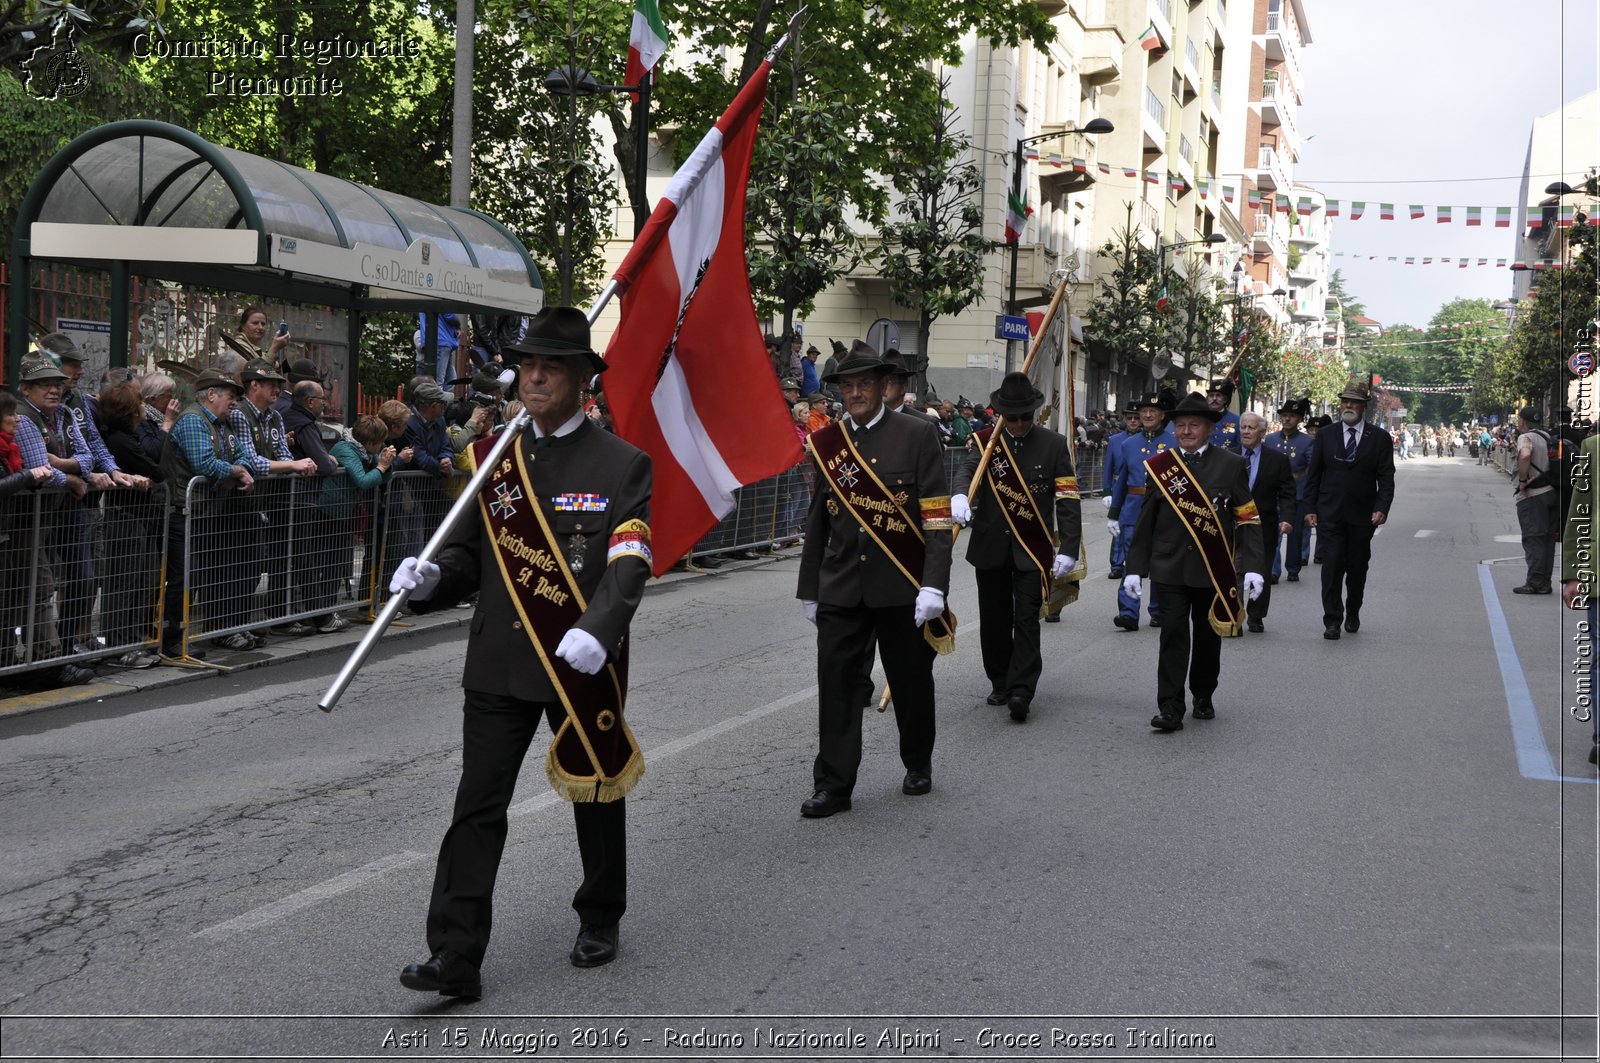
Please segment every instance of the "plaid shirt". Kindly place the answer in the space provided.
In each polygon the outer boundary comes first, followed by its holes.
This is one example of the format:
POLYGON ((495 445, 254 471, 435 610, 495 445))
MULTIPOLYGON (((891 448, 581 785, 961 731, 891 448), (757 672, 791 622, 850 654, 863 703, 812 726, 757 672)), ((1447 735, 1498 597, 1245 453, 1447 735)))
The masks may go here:
MULTIPOLYGON (((19 417, 15 437, 21 456, 23 469, 30 469, 50 464, 47 446, 37 426, 28 417, 19 417)), ((86 443, 73 418, 65 408, 58 406, 52 419, 51 415, 38 411, 45 421, 52 423, 54 431, 64 432, 83 475, 87 476, 93 467, 93 460, 86 443)), ((51 477, 46 483, 52 486, 65 486, 67 482, 66 474, 52 467, 51 477)), ((28 401, 19 395, 20 402, 28 401)))
POLYGON ((257 417, 269 439, 276 439, 276 453, 264 456, 259 453, 255 446, 248 416, 239 406, 229 413, 228 424, 232 430, 237 448, 238 462, 251 471, 252 475, 263 476, 270 474, 270 460, 289 461, 295 460, 287 444, 287 434, 281 414, 271 406, 257 417))
POLYGON ((225 456, 219 456, 214 452, 211 426, 221 421, 212 412, 202 406, 199 410, 200 417, 194 416, 193 412, 186 413, 177 420, 170 433, 171 444, 182 451, 195 475, 204 476, 215 482, 221 482, 232 474, 232 462, 225 456))

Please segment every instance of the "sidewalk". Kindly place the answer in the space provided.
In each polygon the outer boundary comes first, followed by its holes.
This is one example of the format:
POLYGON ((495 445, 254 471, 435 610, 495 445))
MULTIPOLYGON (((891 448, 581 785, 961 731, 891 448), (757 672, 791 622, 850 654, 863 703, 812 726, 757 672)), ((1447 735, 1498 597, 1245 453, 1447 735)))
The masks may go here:
MULTIPOLYGON (((97 679, 87 684, 23 693, 0 698, 0 718, 101 701, 138 692, 226 676, 238 672, 316 656, 347 655, 365 635, 368 625, 357 621, 341 632, 303 636, 272 637, 266 646, 249 651, 229 652, 208 647, 205 664, 219 667, 161 665, 146 669, 122 669, 100 665, 97 679)), ((459 607, 438 613, 401 617, 383 634, 383 643, 449 628, 465 628, 473 613, 472 607, 459 607)), ((788 547, 750 561, 725 560, 717 570, 696 569, 687 571, 676 568, 649 582, 647 589, 691 579, 714 578, 798 555, 798 547, 788 547)), ((338 666, 330 662, 330 681, 338 666)))

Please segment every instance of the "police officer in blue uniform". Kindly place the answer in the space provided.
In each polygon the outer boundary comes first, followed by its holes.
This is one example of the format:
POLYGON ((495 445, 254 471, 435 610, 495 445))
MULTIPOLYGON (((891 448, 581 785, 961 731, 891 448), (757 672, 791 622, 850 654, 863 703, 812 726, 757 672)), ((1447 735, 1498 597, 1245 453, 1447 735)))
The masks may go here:
MULTIPOLYGON (((1170 390, 1146 393, 1135 405, 1140 421, 1140 430, 1124 438, 1119 444, 1117 477, 1112 486, 1107 526, 1113 537, 1119 539, 1124 558, 1145 499, 1147 478, 1144 461, 1160 451, 1176 446, 1175 436, 1167 423, 1168 414, 1177 405, 1170 390)), ((1118 596, 1119 613, 1112 623, 1123 631, 1136 631, 1139 625, 1139 600, 1119 587, 1118 596)), ((1150 624, 1158 628, 1161 623, 1160 608, 1152 594, 1149 598, 1150 624)))
MULTIPOLYGON (((1120 447, 1123 441, 1140 432, 1138 405, 1130 399, 1123 412, 1124 429, 1110 435, 1105 442, 1102 503, 1109 510, 1112 504, 1111 497, 1112 486, 1121 467, 1120 447)), ((1126 543, 1121 535, 1113 535, 1110 542, 1110 567, 1107 578, 1120 580, 1125 574, 1126 543)))
POLYGON ((1238 454, 1242 451, 1239 436, 1239 415, 1229 409, 1234 393, 1234 386, 1230 380, 1213 381, 1208 388, 1207 400, 1211 409, 1221 414, 1210 435, 1209 444, 1238 454))
POLYGON ((1292 529, 1287 535, 1281 559, 1275 548, 1269 580, 1274 584, 1278 582, 1282 571, 1287 568, 1287 582, 1298 582, 1300 570, 1304 562, 1303 546, 1306 533, 1304 519, 1307 511, 1304 495, 1304 479, 1308 470, 1313 443, 1312 436, 1299 430, 1302 421, 1309 412, 1310 403, 1308 398, 1286 400, 1278 411, 1283 430, 1267 435, 1264 445, 1283 454, 1289 459, 1295 483, 1295 512, 1291 521, 1292 529))

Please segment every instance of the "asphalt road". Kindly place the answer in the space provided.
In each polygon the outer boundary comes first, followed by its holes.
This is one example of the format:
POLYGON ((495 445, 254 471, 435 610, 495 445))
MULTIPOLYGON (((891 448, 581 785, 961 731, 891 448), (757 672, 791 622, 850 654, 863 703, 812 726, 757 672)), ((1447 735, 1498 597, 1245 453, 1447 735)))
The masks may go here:
POLYGON ((384 645, 332 716, 314 706, 342 658, 330 655, 1 721, 0 1055, 191 1057, 859 1058, 899 1054, 970 1058, 1595 1057, 1597 798, 1587 727, 1568 716, 1575 618, 1550 599, 1510 595, 1523 576, 1508 483, 1502 475, 1462 459, 1402 462, 1394 517, 1378 538, 1361 633, 1323 641, 1317 579, 1276 586, 1267 633, 1226 643, 1217 720, 1152 734, 1157 631, 1117 632, 1100 506, 1086 504, 1091 579, 1061 624, 1044 626, 1046 675, 1026 726, 985 705, 971 568, 957 564, 951 602, 964 627, 957 654, 938 660, 939 732, 931 796, 903 797, 891 716, 871 713, 854 810, 820 822, 801 819, 815 741, 815 639, 794 601, 795 557, 653 588, 636 620, 629 716, 649 766, 629 802, 630 902, 617 963, 581 972, 568 964, 578 866, 569 813, 549 792, 538 756, 525 766, 500 882, 483 1001, 453 1004, 399 987, 399 967, 422 957, 427 890, 458 773, 461 630, 384 645))

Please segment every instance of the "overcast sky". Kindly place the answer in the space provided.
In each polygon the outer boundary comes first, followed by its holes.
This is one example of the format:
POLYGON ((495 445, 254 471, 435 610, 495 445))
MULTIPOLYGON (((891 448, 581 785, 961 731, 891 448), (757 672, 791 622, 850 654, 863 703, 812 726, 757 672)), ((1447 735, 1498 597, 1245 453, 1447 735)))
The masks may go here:
MULTIPOLYGON (((1333 220, 1331 264, 1342 271, 1348 291, 1381 323, 1424 325, 1441 305, 1456 297, 1509 298, 1512 273, 1491 263, 1514 256, 1514 229, 1495 229, 1488 209, 1482 227, 1435 223, 1432 205, 1515 207, 1533 118, 1597 89, 1597 4, 1587 0, 1304 0, 1313 41, 1302 53, 1304 103, 1297 123, 1305 142, 1294 177, 1341 201, 1343 217, 1333 220), (1440 265, 1439 258, 1489 257, 1487 267, 1440 265), (1435 258, 1431 266, 1385 263, 1387 255, 1435 258), (1360 222, 1347 221, 1348 202, 1365 199, 1368 211, 1360 222), (1404 211, 1411 202, 1430 205, 1426 219, 1411 222, 1404 211), (1377 202, 1396 203, 1396 221, 1378 221, 1377 202)), ((1561 176, 1535 177, 1538 190, 1561 176)))

